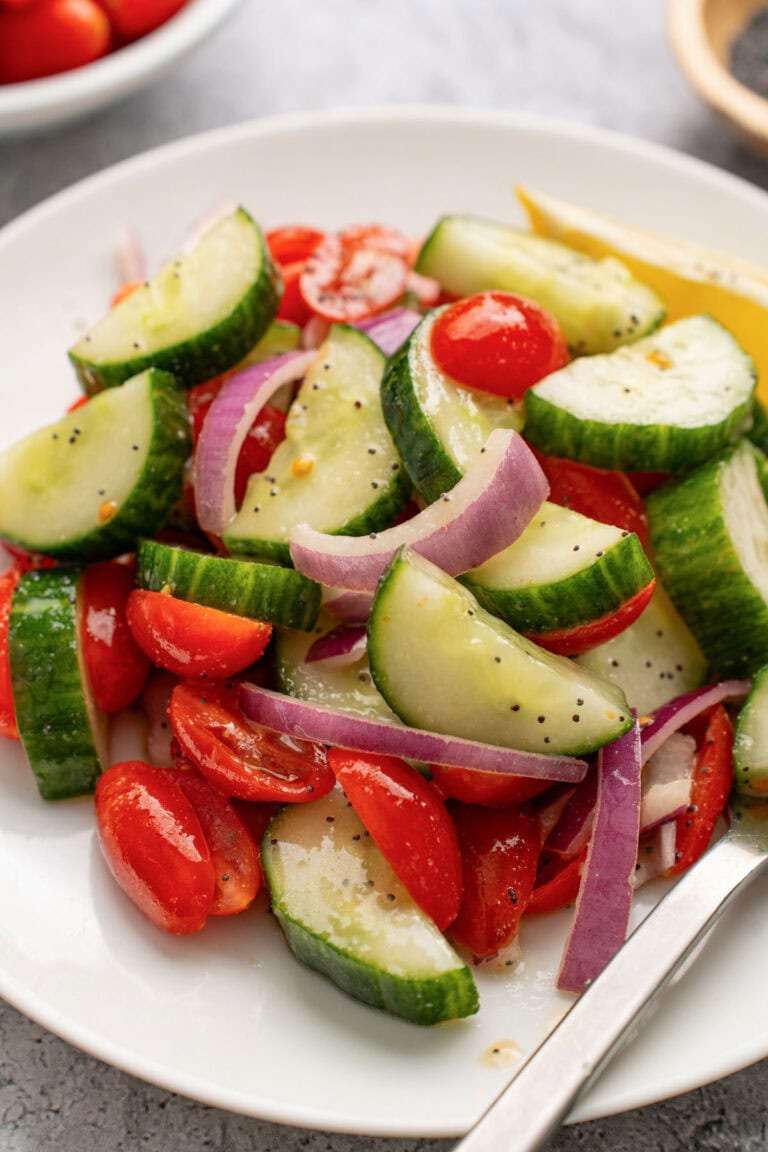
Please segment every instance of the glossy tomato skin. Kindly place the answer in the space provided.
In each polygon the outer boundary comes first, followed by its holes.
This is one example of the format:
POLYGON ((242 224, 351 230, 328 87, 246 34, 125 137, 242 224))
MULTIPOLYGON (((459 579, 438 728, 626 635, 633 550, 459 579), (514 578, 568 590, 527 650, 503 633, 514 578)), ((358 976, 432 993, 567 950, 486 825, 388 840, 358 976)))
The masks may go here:
POLYGON ((25 565, 21 560, 17 562, 0 575, 0 735, 13 739, 19 739, 19 734, 16 720, 8 645, 8 624, 13 594, 25 569, 25 565))
POLYGON ((551 787, 551 782, 511 776, 505 774, 455 766, 432 765, 430 769, 433 783, 444 797, 461 801, 468 804, 477 804, 494 807, 505 807, 526 801, 542 793, 551 787))
POLYGON ((99 0, 108 15, 117 36, 123 42, 131 41, 144 36, 155 30, 177 13, 185 6, 188 0, 99 0))
POLYGON ((723 705, 719 704, 708 710, 692 727, 697 729, 698 745, 692 780, 690 803, 686 812, 677 817, 675 862, 665 875, 675 876, 687 870, 708 849, 718 818, 723 812, 733 785, 733 726, 723 705))
POLYGON ((201 930, 211 910, 215 887, 215 876, 209 848, 199 819, 191 803, 166 770, 155 769, 140 761, 127 761, 108 768, 99 779, 95 794, 96 825, 101 850, 116 881, 132 901, 155 925, 173 934, 186 934, 201 930))
POLYGON ((102 57, 110 47, 112 34, 106 14, 95 0, 40 0, 35 4, 12 8, 0 8, 0 84, 30 81, 84 66, 102 57))
POLYGON ((277 318, 295 323, 303 327, 312 316, 312 311, 301 294, 300 280, 308 259, 325 238, 324 233, 312 228, 301 226, 287 226, 267 233, 266 240, 272 259, 279 265, 283 284, 283 292, 277 312, 277 318))
POLYGON ((461 386, 513 399, 520 399, 531 386, 547 375, 568 363, 569 355, 566 341, 555 318, 534 302, 510 293, 491 291, 464 298, 448 306, 434 321, 430 339, 431 354, 439 369, 461 386))
POLYGON ((594 621, 547 633, 531 634, 527 637, 548 651, 565 656, 573 656, 587 651, 615 637, 637 620, 647 606, 653 594, 656 582, 654 578, 616 611, 594 621))
POLYGON ((540 826, 536 817, 526 806, 496 808, 452 803, 451 809, 458 835, 462 861, 463 894, 459 913, 451 928, 452 938, 479 959, 493 957, 513 941, 534 887, 541 844, 540 826))
POLYGON ((268 643, 272 630, 270 625, 198 604, 184 601, 164 593, 135 588, 127 600, 127 620, 133 636, 139 646, 155 665, 182 677, 218 680, 228 678, 260 658, 268 643))
POLYGON ((461 862, 457 835, 450 816, 437 789, 405 761, 391 756, 367 754, 333 748, 328 751, 328 762, 345 794, 382 853, 417 905, 443 930, 455 920, 461 899, 461 862))
POLYGON ((129 707, 142 691, 151 667, 150 660, 137 644, 128 625, 126 610, 127 600, 134 587, 134 565, 107 561, 90 564, 84 572, 82 588, 83 606, 80 638, 83 648, 83 656, 93 696, 99 708, 109 713, 129 707))
POLYGON ((626 473, 600 469, 564 458, 545 456, 532 448, 550 485, 548 500, 602 523, 610 524, 636 534, 645 549, 649 543, 649 525, 643 501, 626 473))
POLYGON ((535 886, 526 909, 526 915, 539 914, 556 911, 573 903, 577 898, 588 848, 586 844, 580 853, 565 863, 552 857, 543 865, 540 863, 535 886))
POLYGON ((335 777, 328 766, 324 745, 292 738, 246 722, 235 703, 232 689, 224 685, 202 686, 183 682, 173 690, 169 710, 169 720, 183 755, 196 766, 205 777, 226 796, 252 801, 307 802, 325 795, 334 787, 335 777))

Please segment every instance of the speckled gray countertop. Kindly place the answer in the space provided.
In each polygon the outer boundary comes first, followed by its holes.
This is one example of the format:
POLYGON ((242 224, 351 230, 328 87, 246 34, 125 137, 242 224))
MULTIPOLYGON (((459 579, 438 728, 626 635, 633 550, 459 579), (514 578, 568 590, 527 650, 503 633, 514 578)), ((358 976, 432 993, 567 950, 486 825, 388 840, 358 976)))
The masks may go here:
MULTIPOLYGON (((319 108, 406 103, 443 103, 515 109, 610 127, 675 147, 768 187, 768 168, 744 152, 725 129, 689 92, 677 73, 664 39, 664 0, 535 0, 326 0, 321 5, 310 0, 244 0, 232 20, 165 79, 107 111, 51 133, 0 144, 0 225, 80 177, 152 146, 211 127, 282 112, 319 108)), ((280 1127, 205 1107, 147 1085, 101 1064, 40 1029, 7 1005, 0 1005, 0 1152, 177 1152, 363 1152, 448 1151, 451 1141, 356 1138, 280 1127)), ((559 1152, 675 1152, 679 1150, 753 1152, 768 1149, 768 1061, 705 1088, 643 1110, 565 1129, 552 1146, 559 1152)))

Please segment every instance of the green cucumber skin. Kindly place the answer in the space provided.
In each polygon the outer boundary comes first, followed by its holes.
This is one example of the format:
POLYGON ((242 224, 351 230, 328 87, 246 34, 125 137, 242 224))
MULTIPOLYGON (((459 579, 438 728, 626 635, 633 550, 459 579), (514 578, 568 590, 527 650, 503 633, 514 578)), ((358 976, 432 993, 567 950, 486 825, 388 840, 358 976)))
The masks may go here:
POLYGON ((313 629, 319 615, 321 592, 319 585, 292 569, 194 552, 148 540, 141 540, 138 546, 136 558, 136 578, 138 586, 155 592, 168 588, 173 596, 220 610, 253 618, 270 624, 306 631, 313 629))
POLYGON ((711 677, 748 676, 768 661, 768 606, 743 571, 729 543, 720 505, 719 486, 720 472, 732 456, 730 451, 680 480, 663 486, 648 497, 646 506, 649 520, 651 543, 660 577, 670 598, 692 632, 709 664, 711 677))
POLYGON ((756 671, 750 693, 739 714, 734 735, 734 784, 738 794, 764 799, 768 791, 768 748, 765 744, 765 724, 760 725, 760 719, 766 715, 766 703, 768 699, 768 664, 756 671))
POLYGON ((746 402, 736 407, 723 422, 707 427, 686 428, 658 425, 641 426, 576 418, 529 389, 525 399, 526 416, 525 437, 545 455, 565 457, 597 467, 613 470, 661 471, 674 473, 690 471, 718 454, 730 443, 735 443, 749 425, 751 414, 751 402, 746 402))
MULTIPOLYGON (((148 355, 141 355, 113 363, 96 363, 70 350, 68 354, 84 392, 89 396, 106 388, 118 386, 131 377, 149 368, 158 368, 173 374, 185 389, 206 381, 237 365, 251 350, 266 332, 276 313, 282 293, 282 281, 279 271, 272 261, 263 235, 255 222, 251 221, 260 238, 261 262, 258 277, 232 311, 204 333, 148 355)), ((241 213, 251 219, 241 208, 241 213)))
POLYGON ((598 560, 587 568, 564 579, 541 585, 517 588, 491 588, 480 583, 468 573, 457 579, 470 589, 482 606, 505 621, 517 631, 529 635, 542 634, 593 622, 613 612, 653 580, 653 569, 636 535, 629 532, 598 560))
POLYGON ((13 595, 8 625, 8 647, 16 715, 21 739, 41 796, 48 801, 92 793, 102 770, 85 702, 77 651, 76 600, 79 569, 60 569, 29 572, 22 577, 13 595))

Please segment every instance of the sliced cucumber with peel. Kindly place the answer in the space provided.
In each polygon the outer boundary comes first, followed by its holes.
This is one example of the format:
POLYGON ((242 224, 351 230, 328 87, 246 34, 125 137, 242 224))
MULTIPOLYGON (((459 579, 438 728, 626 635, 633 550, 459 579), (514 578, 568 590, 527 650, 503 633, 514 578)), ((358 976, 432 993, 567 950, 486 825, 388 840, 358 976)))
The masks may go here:
POLYGON ((92 793, 100 772, 109 764, 106 719, 93 700, 83 662, 80 641, 80 570, 58 568, 24 573, 13 595, 8 624, 8 647, 15 712, 21 740, 42 798, 52 800, 92 793))
POLYGON ((745 795, 763 798, 768 794, 768 664, 756 671, 750 693, 739 714, 735 732, 734 749, 735 786, 737 791, 745 795))
POLYGON ((285 440, 276 448, 266 473, 252 474, 240 510, 223 535, 225 544, 233 555, 266 558, 290 564, 288 542, 292 526, 303 521, 324 532, 359 535, 388 526, 410 497, 410 485, 382 415, 379 389, 386 358, 368 337, 352 327, 334 326, 307 374, 288 412, 285 440))
POLYGON ((186 388, 205 381, 238 364, 266 331, 278 307, 281 286, 279 274, 273 265, 261 230, 241 207, 206 231, 193 249, 168 262, 153 278, 118 304, 69 350, 69 357, 87 394, 120 384, 150 366, 172 371, 186 388))
POLYGON ((521 429, 523 420, 520 407, 496 396, 460 387, 442 373, 433 360, 430 349, 432 327, 442 308, 428 315, 414 331, 400 352, 389 362, 381 387, 382 405, 386 422, 411 479, 421 496, 430 504, 455 485, 481 450, 492 430, 497 427, 521 429))
POLYGON ((153 591, 167 591, 175 597, 276 625, 303 630, 312 629, 317 619, 320 605, 320 586, 294 570, 275 565, 205 554, 149 540, 141 540, 137 549, 136 562, 136 580, 138 586, 153 591))
POLYGON ((447 216, 441 219, 427 238, 418 257, 416 270, 439 281, 445 290, 460 297, 488 290, 501 290, 532 298, 556 317, 574 355, 602 353, 634 341, 657 328, 664 319, 664 304, 656 293, 635 279, 619 261, 609 258, 595 260, 559 242, 502 224, 470 216, 447 216))
POLYGON ((751 675, 768 662, 768 506, 759 479, 765 460, 749 441, 744 442, 679 481, 665 485, 647 498, 647 509, 657 569, 667 592, 698 642, 714 677, 751 675))
POLYGON ((583 755, 615 739, 631 726, 632 716, 622 690, 567 659, 544 651, 481 607, 469 590, 420 556, 402 549, 385 573, 373 603, 368 626, 369 661, 374 682, 392 709, 409 725, 473 740, 545 754, 583 755))
POLYGON ((600 523, 564 507, 545 502, 531 522, 513 544, 483 564, 459 577, 485 608, 499 616, 518 631, 531 635, 554 631, 592 622, 612 613, 652 581, 653 570, 636 535, 616 527, 600 523))
POLYGON ((182 490, 184 469, 191 445, 186 396, 169 374, 152 368, 113 390, 100 394, 56 423, 33 432, 0 455, 0 536, 31 551, 74 560, 108 557, 132 550, 138 537, 155 533, 162 526, 182 490))
POLYGON ((337 790, 311 804, 287 806, 273 819, 262 841, 262 861, 274 912, 295 955, 306 964, 324 974, 348 994, 375 1007, 424 1026, 468 1016, 478 1010, 478 997, 472 974, 431 920, 416 906, 341 793, 337 790))
POLYGON ((700 315, 678 321, 634 345, 606 355, 579 359, 540 381, 526 393, 526 438, 547 455, 562 456, 607 469, 683 472, 697 467, 737 440, 752 424, 752 400, 756 379, 754 365, 727 330, 711 317, 700 315))

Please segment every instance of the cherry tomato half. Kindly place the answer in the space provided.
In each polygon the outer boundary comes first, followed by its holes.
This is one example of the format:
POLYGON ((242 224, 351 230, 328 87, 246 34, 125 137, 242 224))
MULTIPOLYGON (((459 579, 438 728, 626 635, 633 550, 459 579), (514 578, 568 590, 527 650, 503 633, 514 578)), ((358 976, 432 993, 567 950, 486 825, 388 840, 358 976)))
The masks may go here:
POLYGON ((151 667, 150 660, 137 644, 128 625, 126 610, 127 600, 134 588, 134 566, 107 561, 91 564, 85 569, 82 587, 83 604, 80 640, 89 681, 94 698, 99 708, 109 713, 118 711, 131 705, 142 691, 151 667))
POLYGON ((733 784, 733 726, 723 705, 718 704, 704 714, 704 720, 695 727, 704 727, 698 746, 692 778, 690 803, 686 812, 677 817, 675 863, 665 875, 678 875, 691 866, 706 850, 709 845, 717 820, 723 811, 733 784))
POLYGON ((624 472, 599 469, 563 458, 546 456, 533 449, 550 485, 549 500, 599 522, 613 525, 636 534, 644 548, 649 544, 649 526, 644 504, 628 476, 624 472))
POLYGON ((210 851, 194 807, 167 771, 153 768, 140 761, 126 761, 108 768, 99 779, 95 794, 96 822, 99 842, 106 861, 116 881, 133 902, 153 923, 171 933, 182 934, 198 931, 203 927, 213 902, 215 877, 210 851))
POLYGON ((96 0, 41 0, 37 4, 0 10, 0 83, 18 83, 37 79, 84 66, 100 58, 108 51, 111 41, 110 23, 105 13, 96 0))
POLYGON ((564 863, 561 858, 544 852, 540 861, 535 886, 526 909, 526 914, 537 914, 555 911, 572 904, 577 898, 588 848, 586 844, 579 854, 564 863))
POLYGON ((301 294, 300 282, 307 260, 325 238, 325 234, 315 229, 301 226, 288 226, 269 232, 266 236, 266 241, 273 260, 279 265, 283 283, 283 291, 277 313, 277 318, 296 323, 303 327, 312 316, 312 311, 301 294))
POLYGON ((436 788, 405 761, 390 756, 366 754, 334 748, 328 752, 328 762, 345 794, 382 853, 417 905, 443 930, 451 924, 458 913, 461 896, 461 861, 457 836, 451 818, 436 788))
POLYGON ((619 634, 632 624, 640 616, 647 606, 652 596, 656 583, 655 578, 616 610, 596 620, 566 628, 538 634, 529 634, 528 638, 547 650, 560 655, 568 656, 577 655, 606 642, 619 634))
POLYGON ((8 646, 8 624, 12 598, 25 567, 22 562, 18 561, 0 575, 0 735, 17 740, 19 736, 16 720, 8 646))
POLYGON ((354 323, 383 311, 400 299, 406 290, 409 272, 408 260, 382 243, 372 244, 354 228, 343 233, 327 235, 306 263, 300 278, 300 292, 306 303, 316 315, 333 322, 354 323))
POLYGON ((470 296, 448 306, 434 321, 430 340, 431 354, 439 369, 457 383, 465 387, 515 399, 521 398, 527 389, 548 374, 565 365, 569 359, 567 344, 556 319, 534 302, 513 294, 493 291, 470 296))
POLYGON ((259 659, 268 643, 272 630, 269 624, 179 599, 161 592, 134 589, 127 600, 127 620, 134 639, 154 664, 183 678, 225 679, 259 659))
POLYGON ((499 773, 455 766, 432 765, 430 769, 433 782, 443 796, 461 801, 467 804, 476 804, 494 807, 504 807, 521 803, 551 788, 551 782, 522 777, 509 776, 499 773))
POLYGON ((183 755, 197 767, 223 794, 245 800, 305 802, 324 797, 333 787, 335 782, 323 745, 293 738, 247 722, 234 703, 232 690, 224 685, 201 686, 185 682, 176 687, 171 697, 169 718, 183 755))

